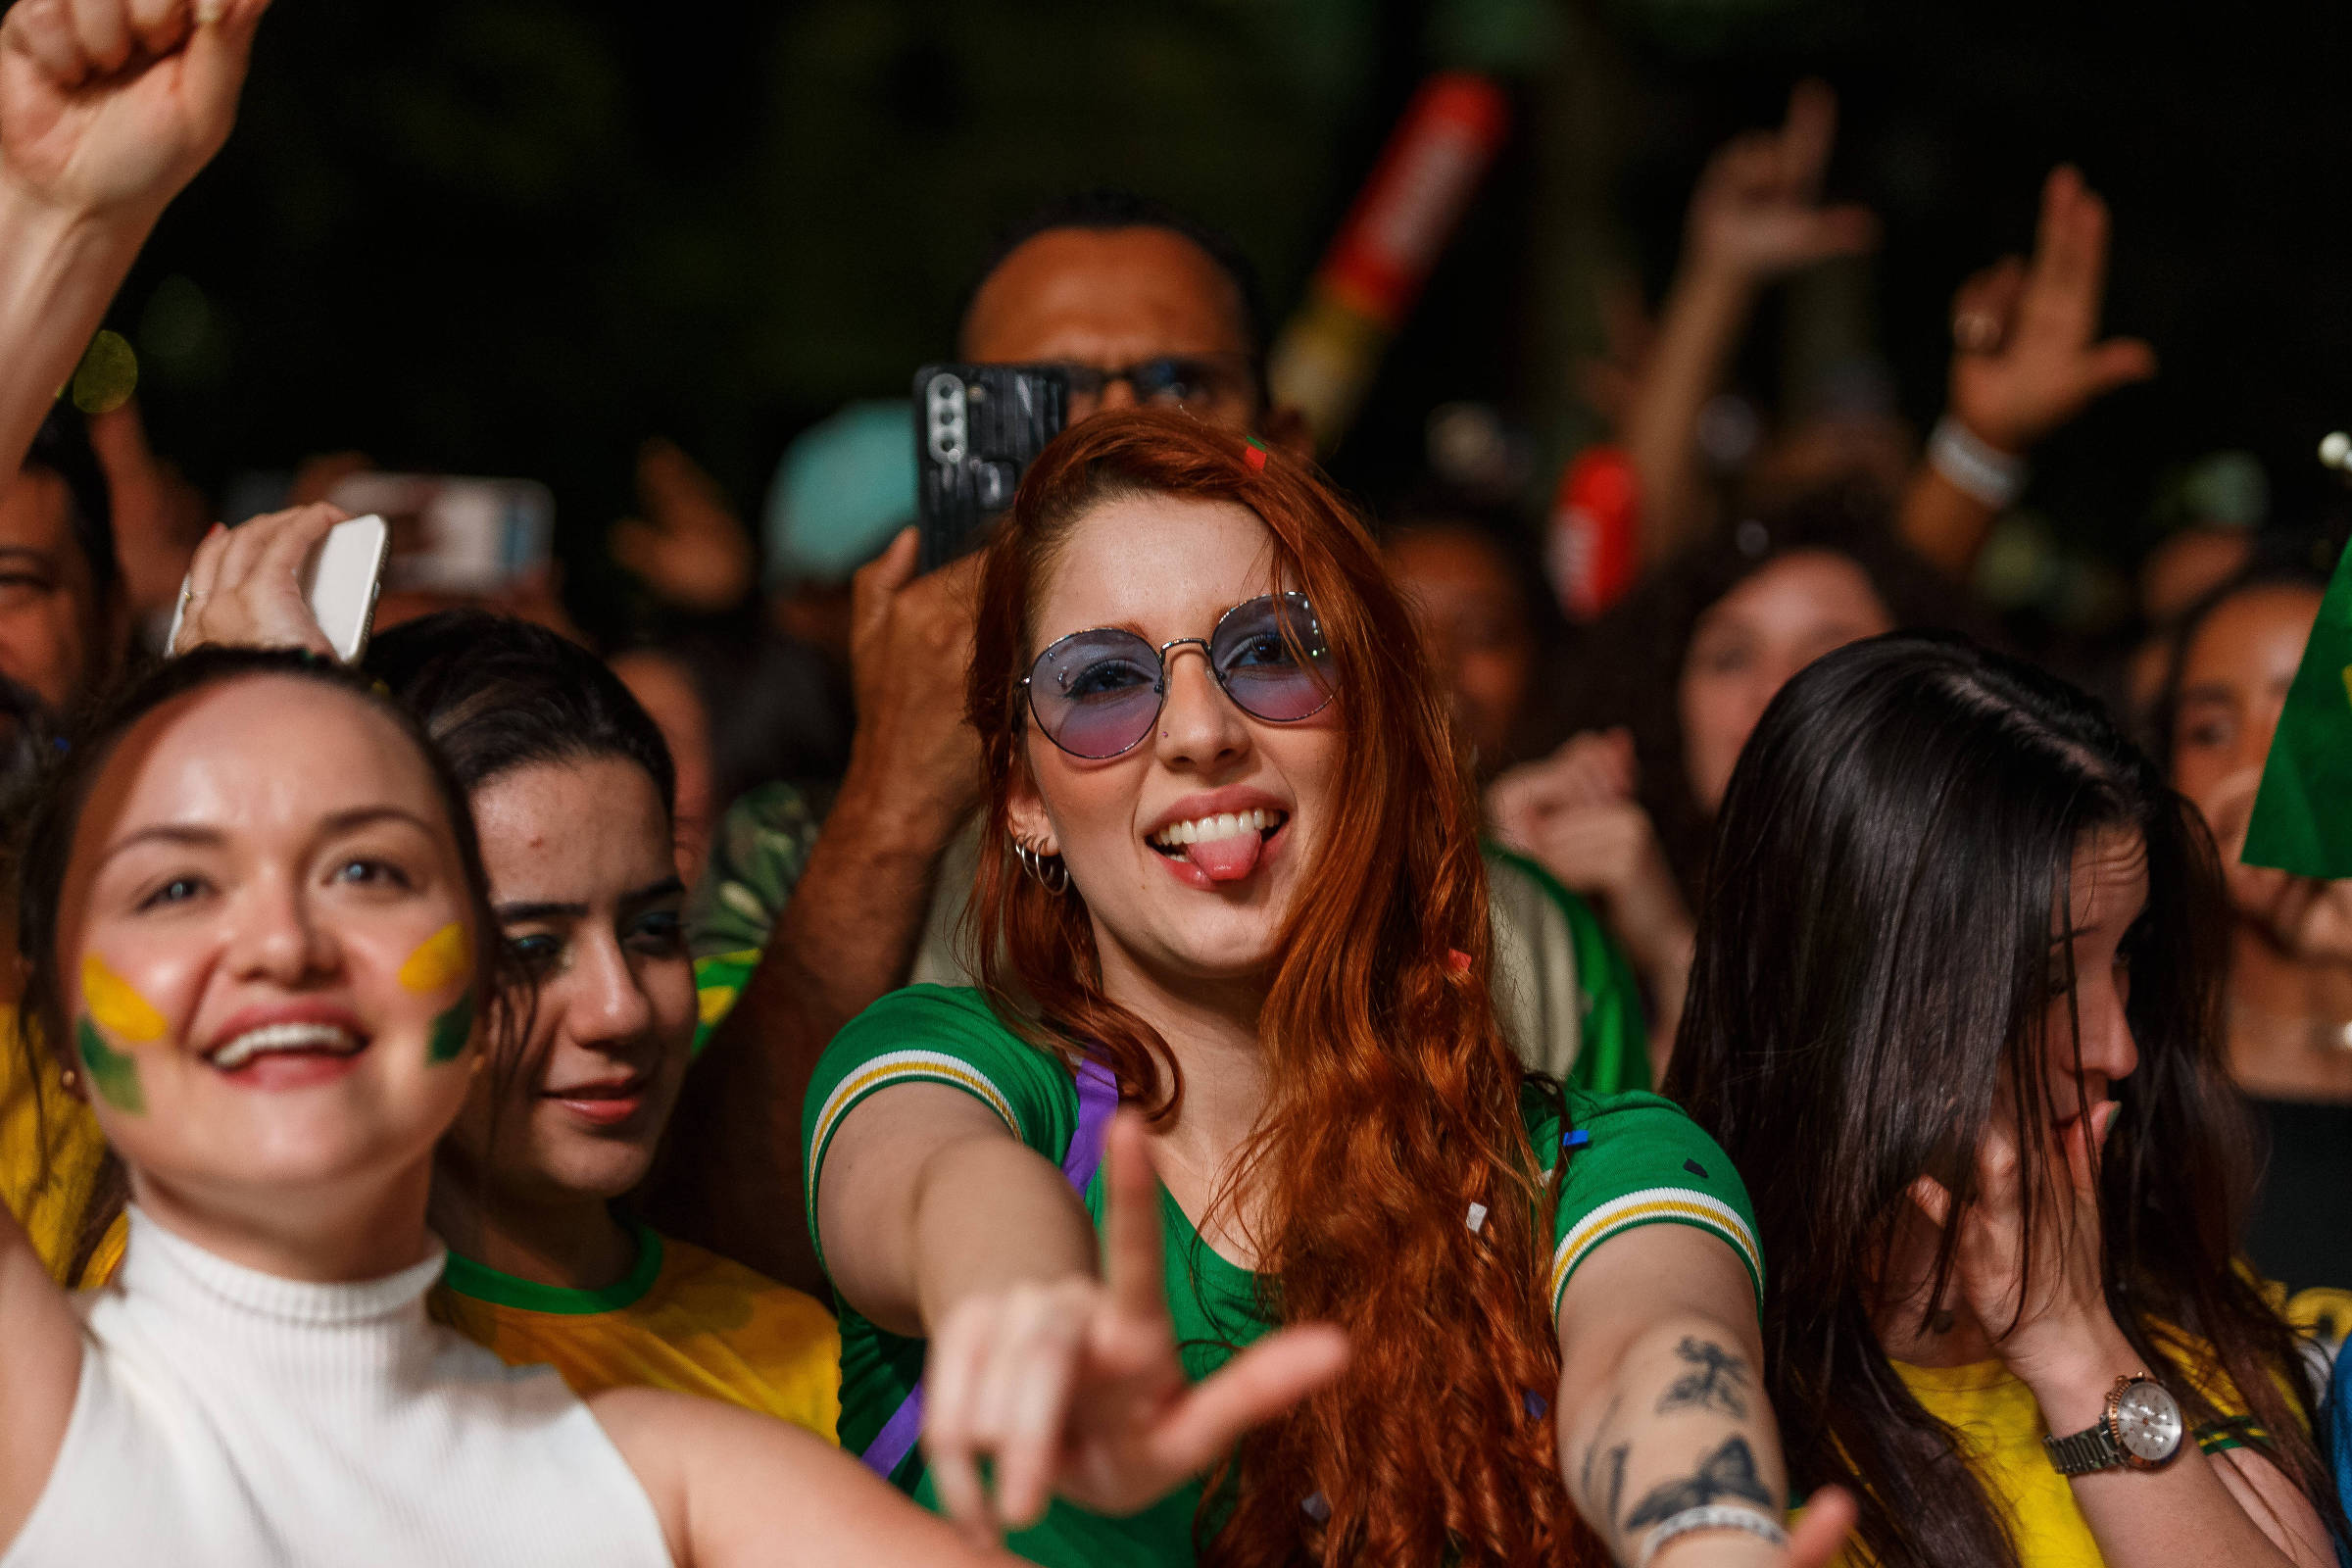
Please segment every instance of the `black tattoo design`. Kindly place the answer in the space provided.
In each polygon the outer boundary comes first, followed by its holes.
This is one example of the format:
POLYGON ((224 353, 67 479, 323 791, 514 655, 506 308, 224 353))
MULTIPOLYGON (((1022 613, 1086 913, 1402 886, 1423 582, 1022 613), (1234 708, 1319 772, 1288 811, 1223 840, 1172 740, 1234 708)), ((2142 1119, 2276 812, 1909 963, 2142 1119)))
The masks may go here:
POLYGON ((1661 1522, 1689 1508, 1703 1506, 1727 1496, 1750 1502, 1777 1518, 1777 1505, 1771 1493, 1759 1479, 1751 1449, 1743 1437, 1734 1436, 1701 1461, 1695 1474, 1658 1486, 1642 1498, 1621 1528, 1626 1534, 1661 1522))
MULTIPOLYGON (((1592 1441, 1587 1449, 1580 1470, 1579 1493, 1589 1505, 1594 1500, 1593 1476, 1595 1461, 1601 1453, 1601 1445, 1606 1438, 1623 1402, 1623 1393, 1613 1395, 1600 1419, 1595 1425, 1592 1441)), ((1608 1512, 1613 1516, 1614 1504, 1608 1512)))
POLYGON ((1621 1500, 1628 1458, 1630 1453, 1630 1443, 1620 1443, 1608 1454, 1609 1478, 1604 1518, 1613 1519, 1616 1515, 1621 1500))
POLYGON ((1657 1415, 1693 1407, 1718 1411, 1737 1419, 1746 1419, 1749 1410, 1743 1393, 1749 1379, 1742 1357, 1712 1342, 1685 1337, 1675 1349, 1679 1358, 1700 1369, 1676 1380, 1660 1398, 1654 1410, 1657 1415))

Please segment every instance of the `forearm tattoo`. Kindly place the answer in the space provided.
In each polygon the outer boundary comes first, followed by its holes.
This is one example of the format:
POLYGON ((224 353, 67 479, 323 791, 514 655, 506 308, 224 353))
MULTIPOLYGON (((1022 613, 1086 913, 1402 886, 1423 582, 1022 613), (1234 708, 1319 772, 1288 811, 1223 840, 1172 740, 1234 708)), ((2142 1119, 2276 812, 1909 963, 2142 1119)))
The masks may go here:
POLYGON ((1659 1523, 1687 1509, 1703 1506, 1727 1497, 1753 1503, 1776 1518, 1780 1510, 1773 1495, 1758 1475, 1752 1451, 1744 1436, 1734 1436, 1700 1461, 1696 1473, 1661 1484, 1644 1495, 1622 1524, 1626 1534, 1659 1523))
POLYGON ((1655 1413, 1662 1414, 1692 1408, 1711 1410, 1744 1421, 1748 1414, 1748 1402, 1744 1392, 1750 1379, 1742 1356, 1713 1342, 1685 1336, 1674 1352, 1682 1360, 1698 1369, 1675 1380, 1656 1403, 1655 1413))

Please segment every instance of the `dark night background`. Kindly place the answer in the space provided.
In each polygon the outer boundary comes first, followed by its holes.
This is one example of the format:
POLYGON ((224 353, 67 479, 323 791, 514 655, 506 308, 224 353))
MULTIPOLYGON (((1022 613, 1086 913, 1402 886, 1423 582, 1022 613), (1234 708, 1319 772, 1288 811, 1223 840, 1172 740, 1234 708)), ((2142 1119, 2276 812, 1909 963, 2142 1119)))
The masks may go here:
MULTIPOLYGON (((1230 227, 1259 259, 1283 315, 1415 81, 1434 66, 1467 64, 1504 74, 1521 104, 1517 132, 1333 468, 1375 503, 1413 484, 1429 408, 1459 397, 1495 403, 1556 455, 1578 430, 1567 359, 1598 341, 1591 279, 1615 268, 1657 298, 1675 259, 1684 201, 1705 155, 1731 131, 1776 119, 1796 76, 1822 74, 1842 100, 1833 194, 1871 203, 1886 224, 1865 296, 1905 415, 1924 426, 1940 409, 1950 290, 1966 272, 2030 240, 2039 179, 2060 159, 2078 163, 2115 210, 2107 329, 2149 337, 2164 366, 2158 382, 2115 396, 2040 454, 2029 502, 2061 536, 2129 570, 2169 469, 2222 447, 2250 450, 2269 472, 2275 521, 2309 521, 2342 493, 2311 458, 2320 435, 2351 419, 2344 58, 2352 12, 2267 0, 2176 16, 2115 5, 1777 0, 806 0, 758 7, 706 0, 280 0, 265 26, 236 139, 164 221, 111 318, 139 347, 153 438, 215 495, 235 472, 354 447, 394 467, 539 476, 554 486, 574 587, 593 614, 618 605, 598 542, 628 507, 637 443, 667 433, 711 469, 750 516, 788 437, 849 397, 895 393, 915 364, 948 350, 959 297, 992 230, 1045 197, 1096 182, 1147 190, 1230 227)), ((1771 405, 1777 313, 1768 304, 1742 362, 1745 385, 1771 405)))

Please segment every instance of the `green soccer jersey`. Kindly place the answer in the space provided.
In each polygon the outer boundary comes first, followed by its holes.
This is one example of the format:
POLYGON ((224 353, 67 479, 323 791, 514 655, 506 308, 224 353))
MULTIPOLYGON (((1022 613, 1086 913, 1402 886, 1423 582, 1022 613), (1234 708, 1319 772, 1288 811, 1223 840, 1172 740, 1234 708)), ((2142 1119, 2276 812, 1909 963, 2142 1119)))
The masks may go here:
MULTIPOLYGON (((917 985, 883 998, 837 1036, 818 1064, 805 1109, 809 1220, 830 1143, 846 1114, 868 1096, 895 1083, 927 1082, 956 1087, 990 1106, 1015 1138, 1051 1161, 1063 1162, 1079 1126, 1079 1101, 1070 1068, 1012 1034, 974 990, 917 985)), ((1609 1238, 1647 1223, 1685 1223, 1718 1235, 1742 1258, 1761 1298, 1762 1267, 1747 1195, 1728 1159, 1707 1136, 1669 1102, 1642 1092, 1598 1098, 1570 1087, 1565 1096, 1571 1127, 1547 1278, 1553 1309, 1578 1266, 1609 1238)), ((1165 1189, 1161 1193, 1169 1309, 1187 1377, 1203 1379, 1270 1328, 1255 1276, 1207 1248, 1165 1189)), ((1052 1568, 1101 1564, 1190 1565, 1200 1488, 1196 1482, 1133 1518, 1108 1518, 1056 1500, 1038 1526, 1009 1538, 1010 1549, 1052 1568)), ((925 1342, 884 1332, 844 1303, 840 1309, 842 1336, 841 1441, 849 1451, 862 1453, 904 1402, 922 1373, 925 1342)), ((1548 1096, 1528 1095, 1530 1138, 1549 1165, 1562 1150, 1563 1133, 1548 1096)), ((927 1506, 937 1506, 919 1446, 892 1477, 927 1506)), ((1101 1223, 1103 1182, 1099 1169, 1081 1194, 1087 1212, 1101 1223)))

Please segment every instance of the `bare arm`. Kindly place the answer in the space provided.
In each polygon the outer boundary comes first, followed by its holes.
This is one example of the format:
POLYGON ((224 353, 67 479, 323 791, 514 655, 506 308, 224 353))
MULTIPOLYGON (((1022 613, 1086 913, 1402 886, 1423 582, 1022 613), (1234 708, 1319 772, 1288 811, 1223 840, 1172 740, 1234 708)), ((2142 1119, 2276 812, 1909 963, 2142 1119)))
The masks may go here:
POLYGON ((1836 98, 1823 83, 1808 80, 1793 90, 1784 126, 1738 136, 1711 159, 1690 201, 1685 254, 1662 309, 1658 330, 1626 421, 1626 444, 1639 480, 1643 559, 1663 561, 1700 525, 1696 432, 1699 412, 1720 387, 1761 287, 1773 278, 1813 262, 1866 250, 1876 241, 1876 220, 1860 207, 1819 207, 1819 190, 1835 132, 1836 98))
POLYGON ((0 24, 0 484, 15 475, 57 390, 66 382, 163 209, 220 148, 229 131, 256 26, 269 0, 224 0, 203 7, 181 0, 19 0, 0 24))
POLYGON ((44 1490, 66 1435, 76 1396, 82 1357, 80 1328, 64 1292, 53 1282, 15 1215, 0 1203, 0 1555, 19 1534, 44 1490))
POLYGON ((703 1136, 675 1148, 669 1179, 695 1211, 697 1239, 784 1282, 815 1290, 821 1282, 801 1217, 800 1117, 815 1061, 837 1031, 865 1006, 907 980, 922 935, 941 857, 977 799, 977 742, 961 715, 979 558, 915 580, 915 534, 910 528, 855 580, 854 642, 858 719, 847 774, 799 882, 735 1007, 717 1031, 688 1092, 705 1120, 703 1136))
MULTIPOLYGON (((1561 1470, 1580 1510, 1620 1563, 1636 1562, 1656 1526, 1688 1507, 1711 1504, 1742 1507, 1779 1521, 1789 1498, 1776 1424, 1761 1388, 1761 1347, 1751 1285, 1744 1267, 1727 1244, 1701 1231, 1678 1225, 1649 1225, 1611 1239, 1582 1263, 1563 1297, 1557 1321, 1563 1364, 1557 1410, 1561 1470)), ((1852 1502, 1833 1489, 1816 1495, 1787 1549, 1737 1530, 1706 1530, 1679 1537, 1657 1551, 1657 1568, 1747 1564, 1818 1568, 1837 1551, 1852 1522, 1852 1502)))
POLYGON ((976 1544, 944 1518, 925 1512, 858 1461, 790 1425, 732 1405, 650 1389, 623 1387, 593 1396, 590 1406, 649 1495, 678 1568, 863 1568, 874 1563, 1014 1568, 1018 1560, 1001 1550, 976 1544))
MULTIPOLYGON (((2011 256, 1969 278, 1956 294, 1953 318, 1955 350, 1951 366, 1947 416, 1977 440, 2008 460, 2018 460, 2110 390, 2155 374, 2154 350, 2136 338, 2096 341, 2107 267, 2109 220, 2105 205, 2073 169, 2061 167, 2046 181, 2032 263, 2011 256)), ((1910 548, 1957 577, 1971 572, 2001 505, 1955 482, 1931 460, 1920 466, 1904 503, 1899 526, 1910 548)))

